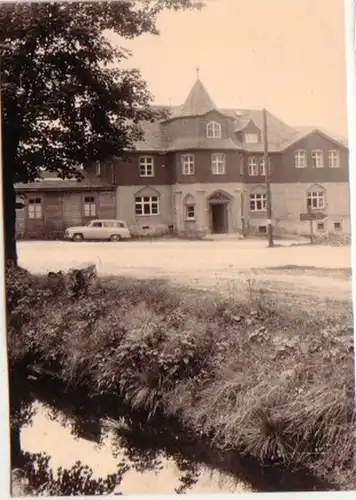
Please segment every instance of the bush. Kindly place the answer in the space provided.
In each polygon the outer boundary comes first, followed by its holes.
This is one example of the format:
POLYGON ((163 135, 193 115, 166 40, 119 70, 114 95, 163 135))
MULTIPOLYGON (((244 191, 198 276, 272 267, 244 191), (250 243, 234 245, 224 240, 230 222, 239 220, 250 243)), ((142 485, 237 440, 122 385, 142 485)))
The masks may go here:
POLYGON ((330 307, 319 317, 295 304, 292 312, 278 308, 256 294, 251 305, 236 299, 223 299, 216 295, 174 288, 162 282, 143 282, 120 279, 102 279, 75 300, 59 282, 53 291, 53 282, 45 277, 35 277, 12 270, 7 273, 9 295, 12 299, 9 318, 9 345, 11 363, 28 363, 29 358, 46 370, 51 371, 67 385, 81 387, 93 394, 121 395, 135 408, 146 409, 148 417, 158 410, 166 414, 175 416, 198 436, 206 436, 217 448, 234 450, 259 458, 262 463, 282 463, 289 466, 307 467, 320 477, 330 478, 345 488, 353 488, 354 413, 353 340, 349 325, 350 307, 339 308, 336 315, 330 307), (33 298, 41 295, 42 299, 34 305, 33 298))

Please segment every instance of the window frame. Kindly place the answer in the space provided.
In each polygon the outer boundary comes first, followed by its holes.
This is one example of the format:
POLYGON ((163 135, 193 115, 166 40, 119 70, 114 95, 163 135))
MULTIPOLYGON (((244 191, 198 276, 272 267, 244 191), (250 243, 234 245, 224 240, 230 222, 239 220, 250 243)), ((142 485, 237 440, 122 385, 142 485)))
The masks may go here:
POLYGON ((211 156, 211 171, 212 175, 226 175, 226 155, 223 153, 212 153, 211 156), (223 171, 219 170, 219 165, 223 165, 223 171), (219 158, 220 156, 220 160, 219 162, 219 158))
POLYGON ((42 197, 34 196, 36 197, 29 198, 27 202, 27 216, 29 220, 42 220, 43 218, 43 201, 42 197), (35 210, 30 210, 30 206, 35 208, 33 209, 35 210))
POLYGON ((258 144, 259 142, 259 134, 256 132, 244 132, 244 143, 249 144, 258 144), (255 137, 256 139, 257 140, 248 140, 249 137, 251 139, 251 137, 255 137))
POLYGON ((331 168, 340 168, 340 151, 336 149, 334 150, 328 150, 328 167, 331 168), (331 157, 331 153, 336 153, 337 162, 337 166, 331 164, 333 163, 330 161, 331 157))
POLYGON ((182 175, 187 176, 191 175, 195 175, 195 159, 194 154, 190 154, 186 153, 188 154, 183 154, 181 155, 181 159, 182 175), (185 170, 188 165, 188 170, 190 171, 185 171, 185 170), (189 159, 192 161, 187 161, 189 159))
POLYGON ((138 217, 148 217, 160 215, 160 200, 158 195, 154 195, 150 196, 135 196, 135 216, 138 217), (145 213, 145 209, 144 208, 145 206, 150 208, 149 213, 145 213), (155 214, 152 209, 154 205, 155 206, 157 207, 157 211, 155 214), (138 207, 141 207, 142 214, 137 212, 138 207))
POLYGON ((324 159, 323 150, 319 149, 314 149, 316 150, 312 150, 311 156, 312 160, 312 167, 315 168, 324 168, 324 159), (322 161, 318 164, 317 158, 322 161))
POLYGON ((215 121, 211 121, 206 124, 206 137, 212 139, 221 139, 222 135, 221 124, 215 121))
POLYGON ((95 195, 85 195, 84 193, 83 200, 83 213, 84 217, 88 218, 91 217, 96 217, 97 215, 97 200, 95 195), (87 206, 89 206, 89 210, 85 210, 87 206), (92 212, 91 208, 93 208, 94 206, 94 210, 92 212), (89 199, 93 201, 87 201, 85 200, 90 200, 89 199))
MULTIPOLYGON (((266 172, 264 164, 264 156, 262 156, 261 158, 260 156, 259 167, 259 175, 264 177, 266 176, 266 172), (262 169, 262 163, 263 165, 263 172, 262 169)), ((272 157, 268 156, 268 175, 271 175, 271 158, 272 157)))
POLYGON ((256 177, 259 176, 259 166, 257 160, 255 156, 249 156, 248 159, 248 176, 252 177, 256 177), (254 174, 253 172, 252 174, 252 168, 251 164, 252 160, 254 161, 254 165, 252 166, 256 169, 254 174))
MULTIPOLYGON (((306 150, 304 149, 298 149, 294 151, 294 167, 297 168, 307 168, 308 164, 306 150), (302 153, 303 154, 304 164, 302 165, 301 166, 300 161, 297 161, 297 155, 299 155, 302 153)), ((299 156, 298 156, 299 158, 301 157, 299 156)))
POLYGON ((154 157, 149 155, 144 155, 139 157, 139 171, 140 177, 146 178, 147 177, 154 177, 154 157), (151 173, 148 172, 149 167, 151 169, 151 173))
POLYGON ((195 204, 193 203, 188 203, 186 204, 185 205, 185 220, 188 221, 195 221, 196 217, 195 212, 195 204), (189 215, 190 210, 191 211, 193 212, 193 215, 189 215))
POLYGON ((326 208, 326 194, 324 190, 318 190, 314 189, 316 190, 309 190, 307 193, 307 209, 312 211, 323 210, 326 208), (311 206, 313 205, 312 200, 317 200, 316 206, 311 206), (323 201, 322 206, 320 203, 321 198, 323 201))
POLYGON ((245 164, 244 157, 243 155, 240 155, 239 160, 239 169, 240 175, 244 175, 245 168, 245 164))
POLYGON ((254 192, 249 194, 250 210, 250 212, 257 213, 261 213, 266 212, 267 208, 267 194, 264 192, 254 192), (261 208, 257 208, 257 203, 261 201, 261 208), (255 207, 256 208, 252 208, 252 203, 254 203, 255 207))

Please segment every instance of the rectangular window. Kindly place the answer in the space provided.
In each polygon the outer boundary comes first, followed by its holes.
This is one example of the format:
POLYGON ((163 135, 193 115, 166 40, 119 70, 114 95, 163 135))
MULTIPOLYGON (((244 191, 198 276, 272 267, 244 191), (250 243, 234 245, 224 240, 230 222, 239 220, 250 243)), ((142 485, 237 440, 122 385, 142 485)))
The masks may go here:
POLYGON ((323 231, 325 230, 325 226, 323 222, 318 222, 317 225, 317 230, 319 231, 323 231))
POLYGON ((30 198, 28 201, 28 218, 31 219, 42 219, 43 212, 42 207, 42 202, 41 198, 30 198))
POLYGON ((254 212, 261 212, 266 210, 266 204, 267 202, 265 193, 253 193, 251 194, 250 195, 250 210, 254 212))
POLYGON ((243 175, 244 173, 244 156, 242 155, 240 155, 240 164, 239 162, 240 170, 240 175, 243 175))
POLYGON ((137 216, 142 216, 159 215, 159 201, 157 196, 147 196, 143 197, 135 197, 135 212, 137 216))
POLYGON ((100 176, 101 174, 101 163, 100 161, 96 161, 96 176, 100 176))
MULTIPOLYGON (((259 172, 261 176, 265 176, 266 175, 265 162, 264 157, 261 157, 260 160, 260 170, 259 172)), ((271 160, 272 159, 268 158, 268 175, 272 174, 271 173, 271 160)))
POLYGON ((264 157, 261 157, 260 160, 260 174, 261 176, 265 176, 266 174, 265 161, 264 157))
POLYGON ((221 126, 219 123, 215 122, 211 122, 207 124, 206 130, 206 134, 208 138, 221 138, 221 126))
POLYGON ((84 199, 84 216, 87 217, 95 217, 96 215, 96 206, 95 197, 93 196, 85 196, 84 199))
POLYGON ((226 155, 218 153, 220 154, 212 154, 211 158, 212 172, 213 175, 223 175, 226 173, 225 170, 225 156, 226 155))
POLYGON ((259 174, 258 169, 257 162, 255 157, 249 157, 248 160, 248 175, 251 176, 258 176, 259 174))
POLYGON ((149 156, 144 156, 139 158, 139 164, 140 176, 143 177, 153 177, 154 175, 154 158, 149 156))
POLYGON ((328 153, 328 164, 330 168, 340 168, 340 160, 339 151, 335 150, 330 150, 328 153))
POLYGON ((309 192, 307 198, 307 208, 310 209, 324 209, 325 207, 325 193, 323 192, 318 192, 314 191, 316 192, 309 192))
POLYGON ((244 142, 247 143, 254 144, 258 143, 258 134, 256 133, 245 133, 244 136, 244 142))
POLYGON ((191 204, 187 205, 186 206, 186 219, 189 220, 194 220, 195 218, 195 205, 191 204))
POLYGON ((295 151, 295 168, 306 168, 307 166, 307 161, 306 152, 303 150, 299 150, 295 151))
POLYGON ((313 150, 312 153, 312 166, 315 168, 323 168, 324 166, 323 156, 323 152, 320 150, 313 150))
POLYGON ((334 222, 334 230, 337 231, 342 231, 342 226, 341 222, 334 222))
POLYGON ((182 174, 185 175, 194 175, 195 171, 194 160, 194 155, 188 154, 181 156, 182 168, 182 174))

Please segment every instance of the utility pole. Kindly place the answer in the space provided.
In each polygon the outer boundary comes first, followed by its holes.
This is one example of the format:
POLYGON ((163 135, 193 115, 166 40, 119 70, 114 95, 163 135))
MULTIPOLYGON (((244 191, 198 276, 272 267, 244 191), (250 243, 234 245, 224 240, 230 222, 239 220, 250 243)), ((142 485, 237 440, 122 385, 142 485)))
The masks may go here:
POLYGON ((268 134, 267 113, 265 107, 263 110, 263 130, 264 154, 265 176, 266 191, 267 225, 268 247, 273 247, 274 245, 273 239, 272 216, 272 204, 271 195, 270 180, 268 148, 268 134))

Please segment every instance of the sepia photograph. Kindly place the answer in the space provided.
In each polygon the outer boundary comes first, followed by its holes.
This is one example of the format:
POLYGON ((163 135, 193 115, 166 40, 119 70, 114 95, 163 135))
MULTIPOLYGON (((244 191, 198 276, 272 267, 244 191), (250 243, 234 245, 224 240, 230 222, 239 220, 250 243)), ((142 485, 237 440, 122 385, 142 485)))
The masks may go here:
POLYGON ((116 1, 74 1, 0 2, 0 108, 4 293, 4 357, 7 393, 3 395, 8 436, 9 495, 16 497, 211 494, 356 491, 355 379, 351 247, 351 166, 352 162, 348 96, 346 0, 120 0, 116 1))

